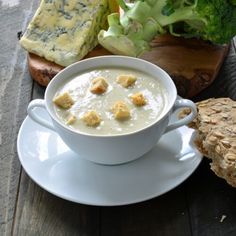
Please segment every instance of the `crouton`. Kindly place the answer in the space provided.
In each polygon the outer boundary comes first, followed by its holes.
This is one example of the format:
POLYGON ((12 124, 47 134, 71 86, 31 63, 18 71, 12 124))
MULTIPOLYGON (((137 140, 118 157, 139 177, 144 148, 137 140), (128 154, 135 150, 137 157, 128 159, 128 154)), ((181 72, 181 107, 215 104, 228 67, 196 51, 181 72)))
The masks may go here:
POLYGON ((106 92, 107 88, 108 88, 108 84, 105 79, 106 78, 100 77, 98 77, 92 80, 92 85, 90 89, 91 92, 95 94, 101 94, 105 92, 106 92))
POLYGON ((144 106, 146 104, 146 100, 144 96, 141 92, 137 92, 139 93, 136 93, 130 96, 132 103, 137 106, 144 106))
POLYGON ((83 115, 83 117, 82 118, 84 122, 85 122, 87 126, 91 126, 94 127, 99 125, 101 121, 101 119, 99 115, 96 111, 92 110, 87 112, 83 115))
POLYGON ((137 79, 136 76, 135 76, 131 74, 126 74, 128 75, 120 75, 118 76, 116 82, 117 80, 117 84, 118 83, 125 88, 127 88, 133 85, 137 79))
POLYGON ((112 107, 112 111, 114 115, 115 119, 120 120, 124 120, 130 118, 130 110, 126 104, 122 101, 117 101, 112 107))
POLYGON ((74 102, 72 98, 68 92, 64 92, 63 94, 60 94, 53 99, 53 102, 58 106, 64 109, 68 109, 72 107, 71 106, 75 103, 74 102))

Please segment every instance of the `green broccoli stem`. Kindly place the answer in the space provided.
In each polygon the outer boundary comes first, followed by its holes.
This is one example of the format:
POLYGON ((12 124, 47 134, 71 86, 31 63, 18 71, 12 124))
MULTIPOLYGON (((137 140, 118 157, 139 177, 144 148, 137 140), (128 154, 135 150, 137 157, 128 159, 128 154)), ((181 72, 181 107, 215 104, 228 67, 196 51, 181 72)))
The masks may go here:
POLYGON ((163 27, 170 25, 177 22, 189 20, 201 21, 205 24, 207 24, 207 20, 201 17, 196 13, 195 12, 195 8, 196 8, 195 4, 191 6, 184 6, 177 9, 170 15, 168 16, 166 16, 162 14, 162 10, 166 3, 166 0, 159 0, 161 1, 157 1, 157 2, 152 10, 151 15, 153 15, 157 22, 163 27))
POLYGON ((139 56, 145 51, 149 49, 149 45, 152 39, 157 35, 163 34, 168 31, 173 35, 178 36, 193 37, 197 37, 220 44, 228 42, 235 34, 236 8, 236 0, 214 0, 210 1, 200 0, 135 0, 132 5, 125 2, 125 0, 116 0, 122 9, 124 13, 111 15, 108 17, 109 27, 107 31, 101 30, 98 36, 99 43, 114 54, 128 55, 133 56, 139 56), (178 34, 174 32, 177 28, 178 34))
POLYGON ((130 9, 126 3, 125 0, 116 0, 120 7, 120 8, 124 10, 124 12, 128 11, 130 9))
POLYGON ((119 19, 119 14, 117 13, 113 13, 107 16, 109 17, 107 17, 108 21, 109 27, 105 34, 108 36, 114 35, 114 36, 118 35, 122 35, 123 33, 123 28, 120 24, 119 19))
POLYGON ((166 32, 159 23, 155 19, 150 13, 153 7, 157 0, 140 1, 136 1, 131 7, 127 6, 124 0, 116 0, 120 6, 125 12, 119 16, 117 12, 117 14, 111 14, 108 18, 109 27, 107 31, 101 31, 98 36, 99 43, 110 51, 116 54, 128 55, 135 56, 139 56, 145 51, 149 49, 149 42, 158 34, 162 34, 166 32))

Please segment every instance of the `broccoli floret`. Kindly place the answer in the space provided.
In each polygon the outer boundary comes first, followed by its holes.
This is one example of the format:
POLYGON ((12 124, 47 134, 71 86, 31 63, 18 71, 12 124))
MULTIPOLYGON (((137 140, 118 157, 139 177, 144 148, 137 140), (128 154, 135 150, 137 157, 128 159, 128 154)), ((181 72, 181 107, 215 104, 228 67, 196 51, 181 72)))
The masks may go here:
POLYGON ((236 5, 236 0, 229 0, 229 1, 232 5, 236 5))
POLYGON ((110 51, 116 54, 135 56, 139 56, 145 51, 149 49, 149 44, 152 39, 159 34, 164 34, 168 32, 176 36, 195 37, 210 41, 214 43, 221 44, 228 43, 236 33, 236 0, 145 0, 137 0, 131 5, 127 4, 124 0, 117 0, 118 3, 123 10, 123 14, 114 13, 108 17, 109 29, 106 31, 101 31, 98 36, 98 39, 101 45, 102 45, 110 51))
POLYGON ((183 31, 186 31, 183 35, 202 38, 202 39, 210 41, 214 43, 221 44, 228 43, 233 37, 236 33, 236 8, 229 2, 225 0, 200 0, 190 1, 184 0, 180 1, 168 0, 166 4, 162 9, 162 13, 168 17, 167 22, 162 21, 162 25, 171 24, 171 20, 174 23, 180 21, 184 21, 184 26, 183 31))

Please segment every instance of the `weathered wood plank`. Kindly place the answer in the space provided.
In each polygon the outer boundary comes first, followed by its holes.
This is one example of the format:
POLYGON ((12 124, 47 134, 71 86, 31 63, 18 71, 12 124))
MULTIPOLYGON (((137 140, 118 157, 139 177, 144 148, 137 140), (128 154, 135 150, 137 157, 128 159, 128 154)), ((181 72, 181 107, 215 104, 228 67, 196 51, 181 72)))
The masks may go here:
POLYGON ((18 236, 33 235, 56 236, 67 235, 74 236, 72 235, 94 236, 99 235, 99 208, 97 207, 87 206, 73 203, 56 197, 42 189, 31 180, 23 170, 21 181, 16 214, 15 219, 13 234, 18 236))
POLYGON ((236 37, 232 39, 229 52, 228 55, 232 55, 230 54, 234 55, 236 52, 235 47, 236 37))
MULTIPOLYGON (((210 44, 201 40, 180 38, 168 35, 162 35, 164 36, 159 36, 152 41, 152 49, 144 53, 141 58, 159 66, 169 73, 169 74, 175 83, 179 95, 186 98, 190 98, 197 94, 210 85, 214 80, 217 75, 220 68, 229 49, 228 45, 223 46, 210 44)), ((50 81, 63 67, 57 65, 31 53, 28 56, 28 62, 29 70, 33 79, 35 79, 39 84, 46 86, 50 81)), ((88 58, 98 56, 109 55, 112 54, 100 46, 98 46, 85 57, 88 58)))
POLYGON ((18 44, 17 32, 21 31, 26 25, 35 2, 38 0, 32 1, 28 0, 26 1, 0 1, 0 19, 1 35, 0 46, 1 50, 0 65, 0 118, 1 122, 0 137, 0 235, 9 235, 11 232, 18 186, 20 171, 20 166, 16 152, 16 139, 19 127, 26 113, 26 107, 30 99, 32 84, 26 66, 26 57, 25 53, 18 44))
MULTIPOLYGON (((235 189, 226 183, 226 181, 216 176, 210 169, 209 162, 206 158, 196 172, 193 178, 190 178, 187 182, 187 200, 189 207, 190 220, 192 227, 192 235, 196 236, 200 235, 204 236, 213 235, 217 236, 232 235, 236 235, 236 224, 235 226, 236 218, 236 207, 235 203, 236 193, 235 189), (223 219, 225 215, 226 219, 223 219)), ((226 59, 224 64, 217 78, 212 85, 207 90, 202 92, 196 99, 197 101, 211 97, 229 97, 236 100, 236 55, 232 46, 231 51, 226 59)))
MULTIPOLYGON (((26 54, 19 46, 17 40, 17 32, 23 30, 39 2, 39 0, 10 1, 8 6, 4 5, 5 0, 0 2, 1 32, 2 36, 0 42, 1 53, 0 62, 0 119, 1 123, 0 136, 0 235, 112 235, 192 235, 236 235, 235 221, 236 223, 235 190, 213 174, 209 169, 208 162, 204 161, 195 174, 186 182, 176 189, 158 198, 139 204, 122 207, 113 207, 103 208, 86 206, 65 201, 50 194, 39 187, 21 170, 16 151, 16 138, 19 127, 26 114, 26 107, 31 98, 32 82, 26 67, 26 54), (185 189, 187 189, 187 206, 185 200, 185 189), (226 218, 221 224, 220 220, 223 214, 226 218), (20 180, 20 189, 17 188, 20 180)), ((236 38, 234 44, 217 79, 209 89, 195 98, 199 100, 211 96, 229 96, 236 100, 236 70, 236 57, 235 53, 236 38)), ((45 89, 35 84, 33 98, 42 97, 45 89)))
POLYGON ((156 198, 152 200, 141 203, 128 206, 119 207, 101 208, 101 235, 106 236, 111 236, 109 235, 118 236, 132 235, 139 236, 150 236, 154 235, 169 236, 175 235, 176 236, 187 236, 191 235, 191 228, 190 228, 188 211, 185 198, 184 184, 162 196, 156 198))
POLYGON ((206 158, 201 164, 200 168, 196 171, 193 177, 186 181, 187 188, 187 199, 193 236, 204 236, 213 235, 215 236, 236 235, 236 213, 236 204, 235 206, 236 193, 235 189, 227 184, 225 180, 218 178, 210 169, 209 162, 206 158))
POLYGON ((227 57, 220 71, 218 76, 210 87, 203 91, 197 96, 193 98, 196 101, 206 99, 210 97, 229 97, 235 100, 236 100, 236 53, 231 52, 227 57))
MULTIPOLYGON (((23 171, 18 200, 16 219, 14 226, 14 235, 40 234, 53 235, 77 235, 81 232, 81 228, 85 227, 84 235, 155 235, 159 234, 164 235, 190 235, 190 227, 188 217, 188 211, 186 207, 185 200, 184 187, 180 187, 159 198, 139 204, 121 207, 97 207, 82 206, 78 204, 70 203, 69 207, 67 202, 51 195, 34 184, 23 171), (80 216, 83 216, 84 221, 80 222, 80 216), (62 228, 61 220, 65 221, 62 228), (57 215, 63 212, 59 219, 57 215), (86 225, 82 222, 91 222, 86 225), (46 217, 49 222, 44 222, 46 217), (72 212, 71 208, 77 208, 72 212), (67 221, 71 222, 69 227, 67 221), (71 227, 76 224, 78 227, 71 227), (49 202, 55 206, 50 206, 49 202), (39 209, 44 209, 43 211, 39 209)), ((45 88, 34 83, 33 98, 42 98, 44 94, 45 88)))
POLYGON ((236 54, 236 37, 234 37, 233 42, 232 42, 234 50, 234 54, 236 54))
MULTIPOLYGON (((57 236, 62 235, 75 235, 94 236, 99 235, 99 208, 95 207, 82 205, 63 200, 47 192, 34 183, 27 175, 23 169, 21 179, 14 224, 13 235, 46 235, 50 236, 55 235, 57 236)), ((46 89, 34 82, 32 97, 32 99, 43 98, 45 90, 46 89)))

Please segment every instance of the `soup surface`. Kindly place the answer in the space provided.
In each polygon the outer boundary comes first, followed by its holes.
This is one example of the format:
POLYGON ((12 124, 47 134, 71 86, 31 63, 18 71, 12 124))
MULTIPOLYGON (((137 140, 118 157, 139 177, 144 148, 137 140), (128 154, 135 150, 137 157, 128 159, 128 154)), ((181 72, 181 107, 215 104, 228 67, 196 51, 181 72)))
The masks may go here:
POLYGON ((67 93, 72 98, 73 103, 70 107, 66 109, 54 104, 55 113, 61 121, 75 131, 91 134, 100 135, 116 135, 134 132, 148 126, 156 121, 163 111, 166 105, 167 97, 166 90, 158 80, 141 71, 129 69, 121 67, 121 68, 113 67, 115 68, 100 68, 77 75, 69 79, 67 83, 60 88, 55 95, 55 97, 60 96, 60 94, 67 93), (130 112, 130 115, 127 119, 121 120, 116 119, 112 110, 112 108, 117 101, 121 101, 126 104, 130 112), (96 94, 91 91, 91 87, 92 81, 99 77, 103 77, 106 81, 108 85, 105 92, 101 94, 96 94), (94 111, 100 116, 100 123, 95 126, 89 126, 84 121, 84 116, 90 111, 94 111), (137 78, 134 84, 126 88, 117 82, 117 78, 121 75, 131 75, 137 78), (138 93, 142 94, 145 99, 145 103, 140 106, 135 105, 132 101, 131 96, 138 93))

